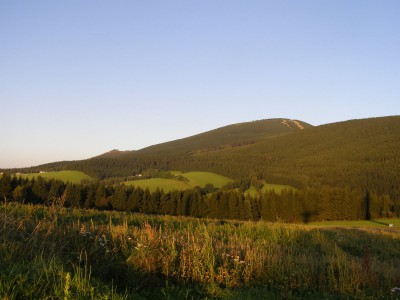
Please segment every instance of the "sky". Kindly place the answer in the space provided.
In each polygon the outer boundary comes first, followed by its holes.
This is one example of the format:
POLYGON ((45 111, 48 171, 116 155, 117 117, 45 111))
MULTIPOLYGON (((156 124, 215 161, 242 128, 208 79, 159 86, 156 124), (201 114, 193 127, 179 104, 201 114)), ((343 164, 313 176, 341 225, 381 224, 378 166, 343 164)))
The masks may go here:
POLYGON ((400 1, 339 0, 335 1, 309 0, 256 1, 214 0, 105 1, 95 0, 24 1, 0 0, 0 168, 27 167, 55 161, 86 159, 114 149, 134 150, 155 144, 189 136, 230 124, 270 118, 291 118, 317 125, 353 119, 400 114, 400 1))

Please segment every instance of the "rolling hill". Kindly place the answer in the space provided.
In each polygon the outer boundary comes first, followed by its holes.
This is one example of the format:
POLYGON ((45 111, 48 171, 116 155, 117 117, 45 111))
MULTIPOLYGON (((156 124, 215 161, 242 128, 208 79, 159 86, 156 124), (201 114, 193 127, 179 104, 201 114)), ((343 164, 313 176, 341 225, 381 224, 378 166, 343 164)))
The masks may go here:
POLYGON ((327 185, 372 190, 380 194, 387 194, 393 197, 399 197, 400 167, 400 117, 394 116, 356 120, 352 120, 318 126, 312 126, 302 121, 283 119, 264 120, 231 125, 183 139, 152 146, 136 151, 114 151, 89 159, 81 161, 53 163, 22 171, 49 170, 80 170, 93 177, 102 178, 129 176, 148 169, 214 172, 235 179, 246 179, 256 176, 270 183, 285 184, 299 188, 307 186, 318 186, 327 185))

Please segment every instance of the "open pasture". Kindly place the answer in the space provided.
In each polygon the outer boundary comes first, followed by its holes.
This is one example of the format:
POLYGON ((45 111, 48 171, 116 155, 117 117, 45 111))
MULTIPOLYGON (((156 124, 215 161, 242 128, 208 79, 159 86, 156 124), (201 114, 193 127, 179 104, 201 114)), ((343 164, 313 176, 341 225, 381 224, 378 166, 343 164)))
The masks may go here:
POLYGON ((172 174, 177 177, 181 176, 186 180, 180 180, 177 178, 166 179, 164 178, 154 178, 129 181, 123 183, 127 185, 131 185, 145 189, 148 188, 152 192, 158 188, 164 190, 164 192, 169 192, 173 190, 184 190, 191 189, 197 186, 204 187, 208 184, 212 184, 216 187, 219 188, 228 183, 234 181, 229 178, 215 173, 207 172, 189 172, 185 173, 178 171, 173 171, 172 174))
POLYGON ((19 176, 30 179, 39 177, 39 176, 45 179, 56 179, 61 180, 65 182, 75 183, 79 183, 83 180, 94 180, 89 176, 82 172, 78 171, 65 170, 63 171, 57 171, 41 173, 37 173, 19 174, 17 175, 19 176))
POLYGON ((254 186, 252 186, 247 190, 245 191, 245 195, 249 195, 251 197, 256 197, 267 192, 272 191, 273 191, 279 194, 280 193, 284 190, 286 189, 287 190, 294 189, 294 188, 288 185, 272 184, 264 183, 263 187, 262 187, 258 192, 254 186))
POLYGON ((180 181, 176 179, 153 178, 149 178, 151 179, 147 179, 130 181, 123 182, 123 184, 128 185, 132 185, 136 187, 140 187, 143 189, 149 188, 150 191, 153 192, 157 189, 164 190, 164 192, 169 192, 175 190, 183 190, 190 189, 191 185, 183 181, 180 181))
POLYGON ((192 187, 199 186, 199 187, 203 187, 207 184, 213 184, 215 188, 219 188, 225 185, 230 182, 233 182, 233 179, 215 173, 209 172, 187 172, 173 171, 171 172, 174 176, 178 176, 180 175, 187 179, 189 183, 192 187))

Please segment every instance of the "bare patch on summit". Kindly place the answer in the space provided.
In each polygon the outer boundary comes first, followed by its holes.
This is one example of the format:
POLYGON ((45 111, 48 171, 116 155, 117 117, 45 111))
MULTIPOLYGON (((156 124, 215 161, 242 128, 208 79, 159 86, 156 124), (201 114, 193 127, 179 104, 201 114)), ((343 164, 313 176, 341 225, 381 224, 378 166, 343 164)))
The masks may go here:
POLYGON ((299 122, 295 120, 291 120, 291 122, 295 124, 300 130, 303 130, 304 128, 299 122))
POLYGON ((283 124, 290 128, 293 128, 291 124, 289 123, 291 123, 296 127, 301 130, 302 130, 305 128, 300 124, 301 123, 295 120, 283 120, 282 119, 281 124, 283 124))
POLYGON ((282 124, 286 125, 287 127, 292 128, 287 122, 289 121, 287 120, 282 120, 281 123, 282 124))

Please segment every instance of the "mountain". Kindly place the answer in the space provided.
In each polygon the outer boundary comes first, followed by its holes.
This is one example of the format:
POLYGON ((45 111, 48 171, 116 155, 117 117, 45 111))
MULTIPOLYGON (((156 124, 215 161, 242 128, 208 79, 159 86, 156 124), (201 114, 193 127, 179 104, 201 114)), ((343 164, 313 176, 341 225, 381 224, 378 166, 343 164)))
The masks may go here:
MULTIPOLYGON (((272 183, 289 184, 299 188, 309 186, 316 187, 326 185, 372 190, 380 194, 388 194, 394 197, 399 196, 400 166, 400 116, 392 116, 348 121, 316 126, 298 120, 276 119, 264 120, 230 125, 190 137, 152 146, 136 151, 112 151, 90 159, 80 161, 52 163, 35 168, 43 170, 57 170, 64 169, 79 170, 96 177, 101 178, 129 176, 148 169, 178 170, 185 171, 207 171, 214 172, 237 179, 248 179, 254 176, 260 177, 272 183)), ((23 171, 35 171, 34 167, 23 171)))
POLYGON ((214 168, 215 172, 222 171, 224 165, 229 167, 229 172, 224 174, 236 178, 242 174, 247 176, 258 175, 271 182, 291 184, 299 187, 306 186, 319 186, 326 185, 365 189, 370 189, 380 194, 389 194, 393 197, 400 195, 399 183, 400 179, 400 116, 347 121, 323 125, 296 132, 290 135, 273 137, 267 140, 261 140, 250 147, 239 149, 227 149, 210 153, 205 158, 198 154, 197 161, 220 163, 214 168))
MULTIPOLYGON (((195 154, 212 152, 217 150, 244 147, 254 144, 264 139, 291 134, 312 127, 312 125, 297 120, 279 119, 269 119, 250 122, 240 123, 226 126, 190 137, 155 145, 136 151, 120 151, 115 149, 95 157, 86 160, 76 161, 65 161, 46 164, 35 167, 20 169, 15 169, 12 171, 25 172, 34 172, 40 170, 80 170, 94 177, 102 179, 104 178, 126 176, 139 173, 147 169, 161 169, 172 170, 175 165, 180 168, 180 163, 185 162, 192 159, 195 154)), ((186 170, 191 170, 190 164, 182 168, 186 170)))

